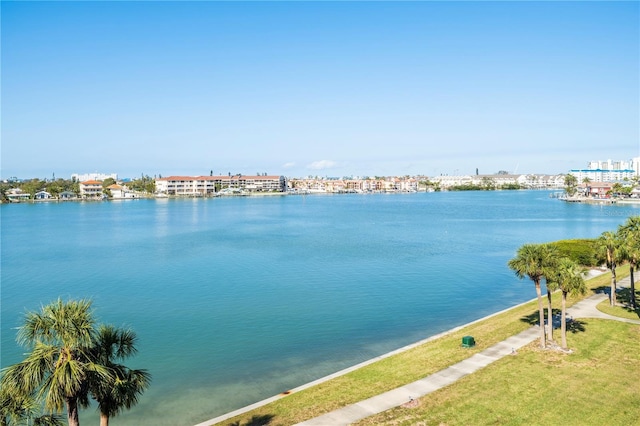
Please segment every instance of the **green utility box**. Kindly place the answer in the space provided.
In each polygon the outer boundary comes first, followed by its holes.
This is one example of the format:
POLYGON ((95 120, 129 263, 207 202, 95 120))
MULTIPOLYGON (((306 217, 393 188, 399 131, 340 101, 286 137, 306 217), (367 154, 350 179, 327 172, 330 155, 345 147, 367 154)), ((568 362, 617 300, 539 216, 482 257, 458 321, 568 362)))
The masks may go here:
POLYGON ((473 337, 471 336, 464 336, 462 339, 462 347, 469 348, 475 346, 475 341, 473 337))

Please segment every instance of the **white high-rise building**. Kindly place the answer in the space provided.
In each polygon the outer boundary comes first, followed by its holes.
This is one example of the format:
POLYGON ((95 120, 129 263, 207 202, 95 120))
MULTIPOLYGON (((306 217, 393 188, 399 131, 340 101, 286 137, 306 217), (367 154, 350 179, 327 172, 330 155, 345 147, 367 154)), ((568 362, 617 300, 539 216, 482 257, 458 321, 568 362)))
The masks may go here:
POLYGON ((592 182, 613 182, 622 181, 626 179, 629 180, 636 176, 640 176, 640 156, 627 161, 613 161, 609 159, 605 161, 589 161, 586 169, 574 169, 569 172, 577 178, 578 182, 582 182, 585 178, 592 182))
POLYGON ((636 176, 640 176, 640 157, 636 157, 631 160, 631 169, 635 170, 636 176))
POLYGON ((109 178, 112 178, 117 181, 118 178, 116 173, 109 174, 97 173, 89 173, 85 174, 72 174, 71 177, 77 181, 81 182, 88 181, 103 181, 109 178))
POLYGON ((633 165, 634 161, 638 161, 638 158, 635 158, 628 161, 620 160, 622 161, 613 161, 610 159, 603 161, 589 161, 587 168, 589 170, 625 170, 630 169, 634 170, 633 165))

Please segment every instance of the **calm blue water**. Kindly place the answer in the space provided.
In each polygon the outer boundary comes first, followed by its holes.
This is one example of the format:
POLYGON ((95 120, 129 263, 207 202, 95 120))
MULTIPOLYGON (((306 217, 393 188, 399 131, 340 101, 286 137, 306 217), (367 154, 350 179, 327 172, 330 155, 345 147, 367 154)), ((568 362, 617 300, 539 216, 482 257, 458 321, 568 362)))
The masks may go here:
MULTIPOLYGON (((154 381, 137 407, 116 419, 118 424, 180 425, 197 423, 281 392, 391 350, 535 297, 530 281, 518 281, 505 265, 522 243, 598 236, 602 231, 613 230, 629 216, 640 214, 640 206, 599 206, 565 203, 548 197, 548 192, 507 191, 415 194, 264 197, 181 200, 132 200, 117 202, 2 205, 1 218, 2 367, 18 361, 23 350, 15 345, 15 331, 25 310, 34 310, 57 298, 93 298, 97 317, 105 322, 131 327, 140 335, 139 355, 128 362, 132 367, 150 369, 154 381)), ((85 422, 95 416, 93 408, 80 414, 85 422)))

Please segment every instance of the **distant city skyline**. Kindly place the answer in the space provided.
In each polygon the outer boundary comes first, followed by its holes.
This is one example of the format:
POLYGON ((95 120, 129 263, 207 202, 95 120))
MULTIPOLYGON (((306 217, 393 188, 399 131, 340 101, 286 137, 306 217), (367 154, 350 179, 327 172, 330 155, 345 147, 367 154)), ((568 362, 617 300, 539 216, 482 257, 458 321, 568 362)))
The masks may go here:
POLYGON ((596 160, 626 160, 640 156, 640 10, 637 2, 41 2, 2 2, 2 137, 0 178, 69 177, 74 173, 116 173, 120 176, 243 173, 293 176, 368 176, 466 174, 489 174, 504 170, 514 173, 565 173, 596 160))
MULTIPOLYGON (((415 174, 409 174, 410 176, 428 176, 432 177, 441 176, 458 175, 462 176, 469 175, 485 175, 508 174, 522 175, 529 174, 533 175, 540 174, 552 175, 569 174, 574 174, 578 171, 595 170, 633 170, 636 174, 640 174, 640 157, 634 157, 627 160, 614 159, 600 160, 592 160, 586 161, 586 167, 574 167, 567 171, 552 173, 543 173, 534 171, 521 173, 503 169, 489 172, 480 172, 479 168, 470 172, 459 173, 459 170, 455 170, 454 173, 444 173, 437 175, 415 174), (619 165, 623 167, 616 167, 619 165)), ((124 176, 117 173, 104 173, 100 171, 95 172, 79 173, 72 173, 70 178, 77 181, 96 180, 101 181, 108 178, 112 178, 118 181, 124 179, 137 178, 141 175, 128 175, 124 176)), ((337 175, 323 174, 325 175, 311 173, 303 176, 296 176, 279 173, 273 173, 268 176, 285 176, 289 178, 304 178, 316 176, 320 178, 343 178, 347 177, 360 178, 372 178, 376 176, 386 177, 403 176, 407 176, 408 174, 374 175, 367 175, 347 174, 337 175)), ((207 173, 191 172, 193 173, 176 173, 154 174, 149 176, 156 178, 182 176, 194 177, 203 176, 207 176, 207 173)), ((214 173, 211 169, 208 175, 213 176, 226 176, 227 174, 231 176, 267 176, 267 172, 247 173, 221 173, 223 172, 214 173)), ((60 178, 67 179, 67 176, 55 176, 55 172, 51 177, 44 177, 45 179, 54 178, 60 178)), ((19 177, 20 179, 29 178, 40 178, 40 176, 33 176, 29 177, 19 177)), ((2 177, 6 180, 9 177, 2 177)))

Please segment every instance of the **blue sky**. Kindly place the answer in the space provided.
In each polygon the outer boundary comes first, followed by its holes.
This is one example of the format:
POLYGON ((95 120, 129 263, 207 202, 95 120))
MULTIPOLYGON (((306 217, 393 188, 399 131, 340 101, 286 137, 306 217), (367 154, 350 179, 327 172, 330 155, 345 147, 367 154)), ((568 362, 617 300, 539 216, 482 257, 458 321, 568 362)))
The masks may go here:
POLYGON ((397 175, 491 173, 501 170, 523 173, 564 173, 591 160, 626 159, 640 155, 640 14, 637 2, 37 2, 1 2, 2 177, 68 177, 73 173, 117 173, 122 177, 149 174, 267 173, 293 176, 397 175))

